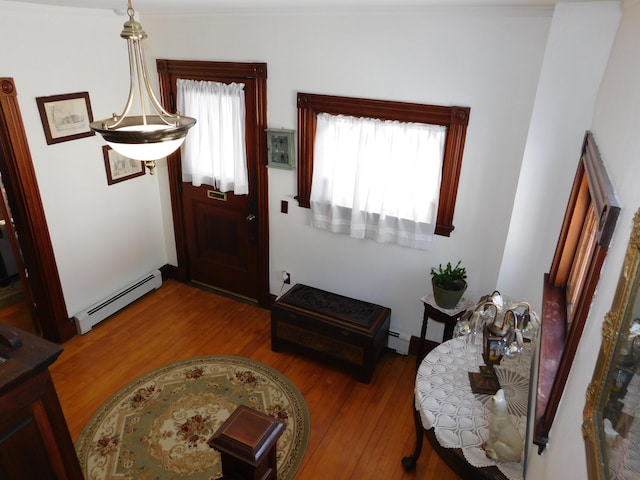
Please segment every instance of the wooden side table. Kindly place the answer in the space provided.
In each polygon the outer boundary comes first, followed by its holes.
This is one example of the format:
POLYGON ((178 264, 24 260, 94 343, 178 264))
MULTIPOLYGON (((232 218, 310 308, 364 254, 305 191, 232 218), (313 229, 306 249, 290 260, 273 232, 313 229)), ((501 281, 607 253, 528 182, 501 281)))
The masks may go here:
POLYGON ((277 440, 284 431, 285 425, 276 419, 251 408, 241 405, 233 413, 221 426, 208 441, 208 445, 221 453, 222 471, 224 480, 273 480, 277 479, 276 444, 277 440))
POLYGON ((427 353, 425 350, 427 326, 429 319, 444 324, 443 342, 449 340, 453 337, 453 331, 457 322, 467 310, 474 302, 463 298, 454 309, 444 309, 436 305, 433 295, 431 294, 421 298, 424 305, 424 309, 420 340, 418 347, 418 352, 416 360, 416 373, 424 357, 427 353))
MULTIPOLYGON (((483 363, 483 343, 480 335, 472 340, 468 338, 455 338, 443 343, 427 354, 420 366, 416 379, 415 389, 416 399, 414 403, 419 421, 416 426, 422 436, 425 430, 432 447, 445 462, 463 478, 499 480, 507 480, 507 471, 510 478, 523 478, 523 464, 509 466, 486 459, 482 447, 482 442, 489 434, 487 418, 490 414, 491 395, 479 395, 474 392, 469 380, 469 372, 476 372, 483 363)), ((518 358, 512 359, 507 363, 496 367, 495 371, 506 394, 510 416, 522 436, 526 438, 527 418, 527 406, 529 395, 529 377, 535 345, 527 344, 518 358)), ((403 458, 404 467, 415 468, 416 455, 403 458)), ((417 449, 413 455, 420 453, 417 449)))
MULTIPOLYGON (((426 354, 426 337, 427 325, 430 318, 437 322, 443 323, 444 327, 443 342, 449 340, 453 337, 453 331, 457 321, 475 302, 463 298, 454 309, 442 309, 436 305, 433 295, 431 294, 421 298, 424 305, 424 311, 420 338, 416 360, 416 374, 426 354)), ((414 451, 411 455, 402 458, 402 463, 406 471, 411 471, 415 470, 417 460, 420 455, 423 444, 424 432, 419 412, 416 409, 414 397, 413 413, 416 436, 416 442, 414 451)))

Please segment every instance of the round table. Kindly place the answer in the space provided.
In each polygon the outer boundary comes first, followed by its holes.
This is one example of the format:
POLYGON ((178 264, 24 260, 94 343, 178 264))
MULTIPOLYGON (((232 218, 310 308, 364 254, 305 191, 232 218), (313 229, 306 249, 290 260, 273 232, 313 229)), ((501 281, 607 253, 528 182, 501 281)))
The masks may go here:
MULTIPOLYGON (((441 446, 448 449, 461 449, 465 459, 471 466, 480 468, 495 466, 510 480, 521 480, 523 476, 523 462, 497 462, 486 457, 482 444, 488 440, 488 420, 489 412, 486 405, 492 395, 472 393, 468 372, 479 372, 479 366, 484 364, 482 356, 482 335, 471 335, 452 339, 443 343, 429 353, 421 363, 416 376, 415 397, 415 407, 420 417, 424 430, 432 429, 436 439, 441 446)), ((525 439, 526 432, 528 401, 529 377, 533 347, 533 343, 526 343, 522 353, 515 359, 503 358, 501 364, 496 366, 495 370, 507 400, 512 420, 525 439)))

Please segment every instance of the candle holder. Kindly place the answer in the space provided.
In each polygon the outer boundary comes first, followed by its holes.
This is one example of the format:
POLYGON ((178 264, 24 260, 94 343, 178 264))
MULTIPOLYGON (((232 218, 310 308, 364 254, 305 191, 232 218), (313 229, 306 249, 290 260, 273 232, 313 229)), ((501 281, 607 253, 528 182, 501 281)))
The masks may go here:
POLYGON ((494 322, 497 316, 499 309, 491 300, 484 300, 477 304, 477 306, 472 310, 467 311, 458 321, 454 329, 453 336, 458 337, 462 336, 466 337, 467 343, 472 342, 476 335, 481 332, 484 326, 488 322, 494 322), (493 317, 488 317, 493 310, 493 317))
POLYGON ((484 296, 477 308, 467 315, 460 330, 466 331, 467 339, 477 332, 478 325, 482 332, 482 357, 485 365, 479 366, 479 372, 468 372, 473 393, 494 394, 501 387, 494 366, 500 364, 503 358, 515 358, 521 353, 524 342, 522 330, 525 326, 531 330, 537 330, 539 323, 535 314, 527 302, 509 302, 505 305, 499 292, 495 291, 490 295, 484 296), (487 318, 487 312, 493 311, 493 318, 487 318))
POLYGON ((491 326, 487 325, 483 329, 483 359, 486 365, 491 366, 496 365, 500 363, 504 354, 504 334, 500 335, 495 333, 491 326))
POLYGON ((508 358, 513 358, 518 356, 521 352, 524 344, 523 331, 532 331, 537 330, 537 326, 533 326, 535 322, 534 318, 535 314, 533 313, 529 304, 525 302, 518 302, 511 307, 505 314, 505 323, 507 323, 509 329, 505 338, 504 355, 508 358))
POLYGON ((489 300, 485 300, 474 310, 474 314, 478 320, 483 314, 483 321, 477 320, 483 335, 483 358, 486 365, 479 366, 479 372, 469 372, 470 385, 473 392, 481 394, 495 394, 500 388, 500 384, 493 366, 501 361, 502 344, 501 343, 502 337, 494 334, 490 327, 497 323, 499 309, 497 305, 489 300), (488 312, 492 312, 493 316, 488 321, 486 317, 488 312))
POLYGON ((504 353, 504 339, 509 329, 509 322, 506 315, 498 315, 498 309, 496 305, 493 321, 485 325, 483 329, 483 358, 487 366, 492 366, 500 363, 504 353))

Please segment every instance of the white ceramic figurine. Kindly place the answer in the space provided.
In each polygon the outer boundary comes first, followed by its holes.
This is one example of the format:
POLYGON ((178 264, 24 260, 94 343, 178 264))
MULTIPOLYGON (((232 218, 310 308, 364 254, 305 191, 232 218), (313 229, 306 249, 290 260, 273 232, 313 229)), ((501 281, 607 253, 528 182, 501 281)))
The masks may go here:
POLYGON ((512 422, 508 413, 506 400, 504 392, 501 388, 492 398, 488 405, 491 411, 489 418, 489 439, 483 446, 488 458, 504 462, 520 462, 524 445, 524 441, 523 437, 512 422))

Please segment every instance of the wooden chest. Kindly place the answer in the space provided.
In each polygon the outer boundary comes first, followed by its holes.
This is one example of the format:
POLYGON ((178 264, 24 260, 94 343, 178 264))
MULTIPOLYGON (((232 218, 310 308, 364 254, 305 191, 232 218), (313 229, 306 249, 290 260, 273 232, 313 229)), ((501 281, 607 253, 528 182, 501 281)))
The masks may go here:
POLYGON ((286 348, 312 355, 337 364, 355 372, 359 381, 370 383, 377 360, 386 348, 391 310, 388 308, 321 290, 301 284, 297 284, 271 306, 272 351, 280 351, 286 348))

